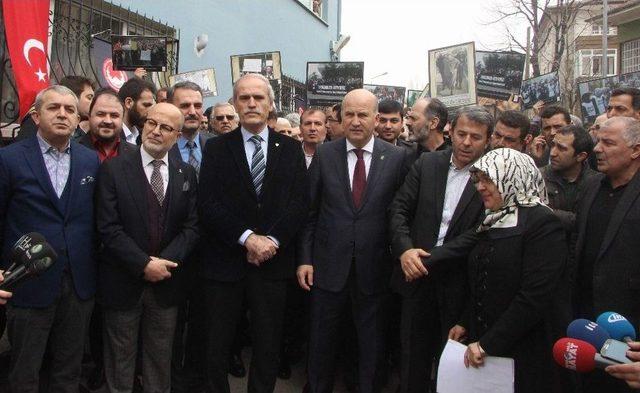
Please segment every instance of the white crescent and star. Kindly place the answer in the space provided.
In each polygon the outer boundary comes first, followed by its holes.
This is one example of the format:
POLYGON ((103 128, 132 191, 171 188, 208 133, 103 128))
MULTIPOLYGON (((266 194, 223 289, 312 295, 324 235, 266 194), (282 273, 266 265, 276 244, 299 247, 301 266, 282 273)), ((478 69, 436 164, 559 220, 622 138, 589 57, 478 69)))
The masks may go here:
MULTIPOLYGON (((32 38, 26 41, 23 46, 23 55, 29 66, 32 66, 29 57, 29 52, 31 49, 35 49, 39 50, 46 55, 44 48, 44 44, 40 41, 32 38)), ((43 72, 39 67, 38 71, 33 73, 38 77, 38 81, 45 81, 46 79, 47 73, 43 72)))

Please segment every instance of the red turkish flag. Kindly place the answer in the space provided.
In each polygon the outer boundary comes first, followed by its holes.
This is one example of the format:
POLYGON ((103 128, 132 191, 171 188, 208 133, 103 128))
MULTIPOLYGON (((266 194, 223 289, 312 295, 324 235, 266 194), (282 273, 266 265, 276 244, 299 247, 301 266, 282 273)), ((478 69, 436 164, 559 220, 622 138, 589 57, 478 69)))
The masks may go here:
POLYGON ((33 103, 38 92, 49 86, 49 80, 47 62, 49 10, 50 0, 3 0, 3 12, 6 38, 13 71, 18 91, 20 108, 20 118, 24 116, 33 103))

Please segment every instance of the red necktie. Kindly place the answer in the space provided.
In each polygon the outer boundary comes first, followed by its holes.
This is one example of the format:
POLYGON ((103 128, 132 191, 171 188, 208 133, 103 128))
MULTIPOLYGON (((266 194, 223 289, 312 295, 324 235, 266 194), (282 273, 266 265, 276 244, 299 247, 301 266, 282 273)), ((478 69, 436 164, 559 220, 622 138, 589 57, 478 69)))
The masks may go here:
POLYGON ((363 157, 364 150, 360 149, 355 149, 353 150, 357 157, 357 161, 355 167, 353 176, 352 189, 352 196, 355 207, 359 209, 362 201, 362 197, 366 186, 366 176, 365 165, 363 157))

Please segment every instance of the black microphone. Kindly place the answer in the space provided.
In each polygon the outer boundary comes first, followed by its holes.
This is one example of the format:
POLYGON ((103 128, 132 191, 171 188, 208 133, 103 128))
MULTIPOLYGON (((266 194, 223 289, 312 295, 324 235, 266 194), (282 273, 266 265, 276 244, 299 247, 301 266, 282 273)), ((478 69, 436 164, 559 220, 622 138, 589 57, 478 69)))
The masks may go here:
POLYGON ((36 232, 32 232, 25 234, 18 239, 11 250, 9 257, 9 261, 12 264, 5 270, 5 274, 10 274, 10 272, 14 270, 23 263, 25 254, 32 254, 32 251, 29 251, 34 245, 39 244, 46 243, 44 236, 36 232))
POLYGON ((5 275, 4 280, 0 285, 0 290, 12 290, 20 282, 28 277, 40 274, 52 266, 55 262, 57 255, 51 246, 45 240, 41 243, 33 244, 20 255, 20 260, 16 268, 5 275))

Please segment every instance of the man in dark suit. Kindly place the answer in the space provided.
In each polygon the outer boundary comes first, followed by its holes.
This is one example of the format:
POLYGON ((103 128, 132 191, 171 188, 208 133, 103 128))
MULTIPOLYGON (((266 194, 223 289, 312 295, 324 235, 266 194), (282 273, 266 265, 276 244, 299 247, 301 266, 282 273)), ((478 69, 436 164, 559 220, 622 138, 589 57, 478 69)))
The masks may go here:
POLYGON ((340 336, 340 325, 347 308, 352 307, 359 348, 359 388, 361 392, 375 392, 381 389, 381 364, 384 354, 387 317, 388 286, 392 265, 387 238, 386 209, 404 178, 406 171, 406 153, 401 149, 372 136, 378 118, 376 97, 366 90, 358 89, 347 94, 342 104, 342 123, 346 137, 322 145, 318 149, 310 167, 311 207, 306 226, 301 235, 301 252, 297 274, 299 283, 305 289, 311 291, 311 324, 309 354, 309 385, 312 393, 331 392, 333 388, 334 361, 340 336))
MULTIPOLYGON (((640 297, 637 292, 640 287, 640 243, 638 239, 638 224, 640 220, 640 129, 640 121, 629 117, 614 117, 601 124, 594 149, 597 158, 598 170, 605 175, 597 178, 587 190, 579 204, 576 221, 578 233, 577 243, 575 249, 577 266, 572 267, 574 279, 574 306, 577 317, 593 320, 601 313, 613 310, 628 318, 632 325, 637 328, 640 323, 640 297)), ((626 392, 631 390, 622 382, 596 372, 584 375, 583 392, 626 392)))
POLYGON ((0 150, 0 227, 3 270, 11 263, 9 257, 16 240, 26 233, 34 231, 41 233, 58 254, 57 262, 43 274, 23 283, 16 288, 7 310, 9 339, 12 347, 11 368, 9 374, 10 389, 14 392, 38 392, 40 368, 46 348, 51 350, 49 390, 59 392, 78 392, 84 341, 93 305, 96 276, 93 245, 94 221, 93 198, 99 163, 96 153, 70 140, 79 120, 77 97, 66 87, 55 85, 40 92, 37 96, 33 118, 38 127, 36 135, 0 150))
POLYGON ((148 110, 155 102, 156 88, 154 84, 137 76, 124 83, 118 92, 118 94, 125 106, 125 112, 123 120, 123 130, 121 138, 132 144, 141 145, 141 133, 148 110))
POLYGON ((304 156, 299 142, 275 132, 267 127, 267 119, 275 97, 267 79, 257 73, 242 76, 235 84, 233 98, 240 117, 240 128, 209 140, 205 148, 200 178, 199 205, 200 222, 202 230, 202 259, 205 281, 205 299, 208 318, 207 361, 207 392, 230 392, 227 377, 229 352, 242 309, 242 301, 245 296, 251 313, 253 354, 248 384, 249 392, 273 392, 278 366, 277 358, 281 343, 287 281, 294 273, 295 237, 304 220, 308 207, 307 177, 304 156))
POLYGON ((459 321, 466 296, 466 264, 464 260, 451 264, 452 268, 431 273, 425 278, 426 270, 420 261, 428 251, 449 241, 476 224, 483 211, 483 205, 470 178, 469 168, 486 150, 493 127, 493 118, 487 111, 478 107, 461 110, 452 122, 452 149, 424 154, 415 162, 390 207, 390 231, 393 235, 392 246, 393 255, 401 261, 395 266, 392 282, 393 289, 402 295, 401 344, 401 392, 428 392, 432 361, 439 353, 450 329, 459 321))
POLYGON ((416 101, 408 114, 406 122, 407 127, 412 134, 416 142, 410 152, 411 162, 413 162, 419 158, 422 153, 444 150, 450 148, 450 142, 444 138, 444 129, 447 123, 448 115, 447 107, 437 98, 421 98, 416 101))

